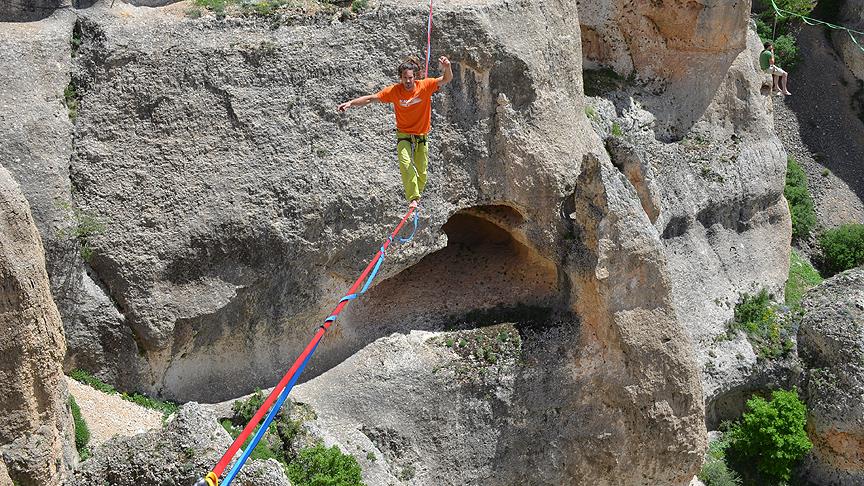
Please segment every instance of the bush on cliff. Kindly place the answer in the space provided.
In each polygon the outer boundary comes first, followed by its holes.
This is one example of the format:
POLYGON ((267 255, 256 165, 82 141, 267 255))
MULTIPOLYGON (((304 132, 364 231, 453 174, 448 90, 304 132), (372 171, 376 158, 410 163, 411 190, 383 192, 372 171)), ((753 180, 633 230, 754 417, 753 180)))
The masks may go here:
POLYGON ((90 431, 73 396, 69 394, 69 405, 72 413, 76 448, 82 461, 90 457, 90 452, 88 446, 90 439, 90 431))
POLYGON ((787 171, 784 192, 791 214, 793 233, 793 238, 800 239, 808 237, 815 226, 817 221, 812 198, 809 192, 807 179, 806 175, 794 158, 789 157, 787 163, 787 171))
POLYGON ((785 354, 792 349, 794 345, 791 337, 794 331, 791 327, 791 320, 782 318, 777 313, 776 306, 772 301, 772 296, 764 288, 756 295, 743 294, 735 307, 733 320, 728 324, 731 331, 743 330, 747 336, 756 353, 763 358, 777 358, 785 354))
POLYGON ((824 269, 830 276, 858 266, 864 264, 864 224, 848 224, 826 231, 819 240, 822 249, 824 269))
POLYGON ((706 486, 739 486, 742 484, 739 474, 728 466, 726 460, 726 451, 730 445, 728 434, 724 434, 723 438, 710 442, 707 456, 698 477, 706 486))
POLYGON ((793 249, 790 256, 790 264, 789 273, 785 288, 785 303, 793 309, 798 307, 802 298, 804 293, 811 288, 821 283, 823 279, 814 267, 807 260, 803 258, 793 249))

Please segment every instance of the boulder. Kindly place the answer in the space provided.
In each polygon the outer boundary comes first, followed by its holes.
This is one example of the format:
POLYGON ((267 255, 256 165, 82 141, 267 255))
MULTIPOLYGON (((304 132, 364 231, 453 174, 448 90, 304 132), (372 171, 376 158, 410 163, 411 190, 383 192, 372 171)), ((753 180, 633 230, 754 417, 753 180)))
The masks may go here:
POLYGON ((860 267, 837 275, 808 292, 802 302, 805 314, 798 335, 799 352, 805 365, 807 378, 805 395, 808 408, 808 434, 815 447, 806 459, 803 474, 810 481, 820 484, 857 484, 864 481, 864 269, 860 267))
POLYGON ((731 0, 675 0, 663 2, 649 2, 633 0, 615 0, 607 2, 578 1, 585 69, 606 68, 644 84, 653 95, 645 97, 644 103, 657 119, 658 136, 665 139, 680 139, 707 108, 735 58, 745 49, 750 3, 731 0))
MULTIPOLYGON (((131 437, 116 437, 107 441, 92 452, 92 456, 77 469, 71 484, 75 486, 107 485, 116 486, 134 486, 142 484, 158 484, 168 486, 190 486, 212 469, 232 442, 231 437, 216 420, 216 417, 194 402, 190 402, 180 408, 169 420, 164 429, 150 431, 131 437)), ((264 461, 249 460, 232 484, 247 486, 291 486, 280 464, 272 459, 264 461)))
POLYGON ((57 485, 77 460, 72 430, 72 423, 62 366, 65 344, 61 320, 51 295, 44 264, 45 258, 43 248, 26 200, 9 172, 0 165, 0 326, 5 337, 0 344, 0 380, 5 385, 0 403, 0 459, 8 468, 8 475, 19 485, 57 485))

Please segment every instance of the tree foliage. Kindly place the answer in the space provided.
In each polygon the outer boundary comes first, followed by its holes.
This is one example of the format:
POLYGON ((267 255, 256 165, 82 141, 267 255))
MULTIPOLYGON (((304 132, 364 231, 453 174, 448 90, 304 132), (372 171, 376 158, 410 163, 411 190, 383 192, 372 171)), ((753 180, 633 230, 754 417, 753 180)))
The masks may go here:
POLYGON ((807 176, 793 157, 789 157, 787 163, 787 169, 784 194, 788 203, 792 219, 793 237, 799 239, 808 237, 815 226, 817 222, 813 201, 808 188, 807 176))
POLYGON ((855 267, 864 264, 864 224, 847 224, 824 232, 820 240, 825 270, 830 276, 855 267))
POLYGON ((790 479, 794 464, 813 447, 805 432, 806 418, 806 405, 798 398, 797 391, 774 390, 770 402, 756 395, 746 402, 748 411, 730 431, 730 452, 738 464, 749 465, 755 468, 755 472, 775 482, 785 482, 790 479))

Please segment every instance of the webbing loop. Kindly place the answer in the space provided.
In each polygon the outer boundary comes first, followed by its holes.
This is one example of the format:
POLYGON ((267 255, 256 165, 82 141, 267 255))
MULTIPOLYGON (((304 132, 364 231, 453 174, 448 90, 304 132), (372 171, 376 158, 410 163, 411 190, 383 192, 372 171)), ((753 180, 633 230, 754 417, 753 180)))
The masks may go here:
POLYGON ((399 241, 402 243, 406 243, 412 240, 416 233, 418 226, 418 213, 415 211, 413 214, 413 229, 410 235, 406 238, 399 237, 399 241))

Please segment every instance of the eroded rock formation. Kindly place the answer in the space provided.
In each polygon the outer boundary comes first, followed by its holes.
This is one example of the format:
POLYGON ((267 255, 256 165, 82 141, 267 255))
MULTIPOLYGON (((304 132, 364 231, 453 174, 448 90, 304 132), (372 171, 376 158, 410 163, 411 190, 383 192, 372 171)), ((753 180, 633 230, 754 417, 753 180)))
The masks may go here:
POLYGON ((750 2, 734 0, 678 0, 664 1, 616 0, 601 2, 587 0, 576 2, 579 10, 585 67, 590 69, 609 68, 624 77, 632 77, 646 84, 645 104, 658 120, 657 135, 662 138, 681 138, 704 112, 724 78, 728 67, 745 47, 750 2))
MULTIPOLYGON (((782 286, 788 259, 789 217, 782 195, 785 155, 770 130, 770 100, 761 97, 754 48, 744 51, 746 2, 584 5, 574 1, 451 1, 436 3, 435 51, 454 60, 455 81, 434 98, 431 182, 423 205, 420 230, 412 244, 392 247, 376 286, 348 308, 309 366, 305 397, 321 411, 320 428, 335 442, 359 440, 389 459, 365 471, 371 482, 394 480, 411 464, 421 484, 508 483, 537 470, 536 483, 686 484, 699 467, 705 445, 703 395, 698 377, 740 291, 782 286), (467 358, 446 343, 448 328, 465 332, 507 322, 522 341, 523 361, 479 382, 439 379, 436 365, 459 367, 467 358), (621 91, 583 102, 582 41, 589 67, 611 66, 623 74, 636 73, 621 91), (448 426, 466 443, 441 447, 448 426), (381 445, 397 437, 404 457, 381 445), (658 142, 688 134, 680 143, 658 142)), ((83 366, 119 385, 177 399, 221 400, 274 383, 383 239, 404 206, 395 164, 389 107, 373 106, 339 115, 335 104, 393 82, 400 57, 417 51, 425 29, 424 2, 384 2, 358 17, 328 7, 269 18, 183 18, 181 10, 102 5, 80 13, 74 61, 68 50, 50 59, 53 102, 58 102, 70 62, 78 107, 68 186, 40 193, 41 178, 22 185, 38 206, 45 243, 75 262, 56 267, 73 275, 73 298, 59 299, 70 338, 69 366, 83 366), (105 226, 78 241, 55 237, 50 207, 57 192, 79 218, 92 218, 105 226), (86 265, 78 258, 83 242, 92 250, 86 265)), ((725 349, 727 374, 705 373, 709 401, 746 382, 755 357, 742 336, 725 349)), ((59 110, 57 129, 69 133, 62 109, 33 97, 34 110, 59 110)), ((69 154, 70 146, 63 145, 33 165, 41 169, 69 154)), ((44 53, 24 41, 17 53, 44 53)), ((36 144, 10 128, 21 146, 36 144)))
POLYGON ((77 460, 72 433, 71 417, 67 401, 67 392, 62 370, 62 361, 66 348, 60 316, 52 299, 44 264, 45 258, 40 239, 31 215, 29 205, 9 172, 0 165, 0 327, 3 331, 3 338, 0 342, 0 380, 3 384, 3 393, 0 399, 0 460, 6 464, 9 476, 19 485, 56 485, 77 460))
MULTIPOLYGON (((218 423, 212 414, 204 410, 196 403, 189 403, 180 408, 162 431, 151 431, 128 438, 117 437, 106 442, 93 451, 93 457, 83 463, 70 484, 77 486, 136 486, 142 484, 158 484, 168 486, 187 486, 193 484, 216 464, 231 443, 231 437, 218 423)), ((290 486, 281 465, 273 459, 265 461, 250 460, 237 476, 234 484, 242 486, 290 486)))
POLYGON ((808 408, 808 435, 815 446, 805 463, 805 477, 819 484, 857 484, 864 481, 864 269, 858 268, 833 277, 808 293, 802 303, 805 313, 799 332, 799 352, 805 365, 807 374, 806 401, 808 408))

